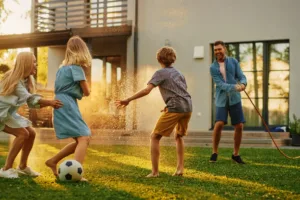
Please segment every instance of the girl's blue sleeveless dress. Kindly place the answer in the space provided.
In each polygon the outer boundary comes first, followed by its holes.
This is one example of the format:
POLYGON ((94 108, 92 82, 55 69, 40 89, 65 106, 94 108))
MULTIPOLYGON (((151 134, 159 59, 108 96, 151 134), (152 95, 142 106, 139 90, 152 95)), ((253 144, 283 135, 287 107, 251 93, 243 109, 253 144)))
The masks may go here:
POLYGON ((91 132, 87 125, 82 118, 78 105, 77 100, 81 100, 83 96, 82 90, 80 86, 80 81, 86 80, 85 74, 81 66, 74 65, 69 66, 64 66, 60 67, 56 75, 55 86, 55 98, 63 102, 63 107, 54 110, 54 126, 57 138, 61 139, 68 138, 74 138, 82 136, 87 136, 91 135, 91 132))

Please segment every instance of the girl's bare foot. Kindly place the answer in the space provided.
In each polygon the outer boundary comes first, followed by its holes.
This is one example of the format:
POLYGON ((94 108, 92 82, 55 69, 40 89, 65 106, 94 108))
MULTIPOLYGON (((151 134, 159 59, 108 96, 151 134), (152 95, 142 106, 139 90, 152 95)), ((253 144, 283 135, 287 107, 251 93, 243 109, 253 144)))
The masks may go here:
POLYGON ((183 173, 179 173, 175 172, 172 176, 183 176, 183 173))
POLYGON ((183 176, 183 170, 178 170, 171 176, 183 176))
POLYGON ((148 178, 154 178, 159 177, 159 176, 158 172, 157 174, 150 173, 150 174, 145 177, 148 178))
POLYGON ((57 163, 52 162, 50 158, 49 161, 48 159, 45 163, 47 167, 48 166, 52 171, 55 176, 58 177, 57 168, 57 163))
POLYGON ((80 181, 81 182, 88 182, 88 180, 82 177, 80 181))

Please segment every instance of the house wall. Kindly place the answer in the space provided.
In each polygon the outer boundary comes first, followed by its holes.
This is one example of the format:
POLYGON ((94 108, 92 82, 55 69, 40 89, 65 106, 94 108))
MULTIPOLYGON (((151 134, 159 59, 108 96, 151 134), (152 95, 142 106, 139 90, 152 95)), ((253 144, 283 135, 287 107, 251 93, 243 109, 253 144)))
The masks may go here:
MULTIPOLYGON (((139 80, 138 85, 138 89, 142 89, 155 71, 160 67, 155 58, 156 52, 159 48, 168 44, 177 50, 177 60, 174 66, 178 69, 185 75, 188 86, 188 90, 192 97, 194 109, 190 124, 190 130, 200 131, 211 129, 212 100, 211 97, 212 88, 209 68, 212 58, 211 53, 210 44, 217 40, 222 40, 226 42, 232 42, 253 41, 287 39, 290 41, 290 94, 289 111, 290 115, 295 114, 300 116, 300 98, 299 91, 300 80, 298 77, 300 73, 298 55, 300 52, 300 28, 298 20, 300 19, 300 1, 296 0, 290 0, 286 1, 278 0, 238 0, 163 0, 144 0, 138 2, 138 74, 139 80), (194 46, 204 46, 204 59, 193 59, 194 46)), ((138 129, 143 130, 151 130, 157 121, 164 104, 157 89, 148 96, 138 101, 138 129)), ((132 37, 128 40, 130 47, 128 53, 132 57, 132 37)), ((132 62, 132 59, 126 63, 132 62)))

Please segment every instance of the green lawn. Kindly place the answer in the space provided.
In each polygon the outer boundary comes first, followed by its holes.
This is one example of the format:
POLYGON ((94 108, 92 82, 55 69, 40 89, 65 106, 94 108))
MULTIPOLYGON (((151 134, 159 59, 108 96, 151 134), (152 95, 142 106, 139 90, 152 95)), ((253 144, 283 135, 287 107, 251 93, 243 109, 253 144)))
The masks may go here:
MULTIPOLYGON (((34 179, 23 177, 17 180, 0 179, 0 198, 9 200, 16 199, 49 199, 53 200, 62 199, 84 199, 88 200, 95 199, 300 199, 300 160, 289 160, 280 155, 275 149, 241 149, 241 154, 248 165, 237 165, 230 160, 231 149, 220 149, 219 159, 218 163, 208 163, 211 149, 190 147, 186 148, 185 159, 185 165, 186 169, 184 177, 171 177, 172 173, 175 171, 176 161, 175 147, 161 147, 160 177, 152 179, 143 178, 150 172, 151 167, 149 147, 131 146, 90 146, 84 168, 86 177, 91 182, 87 183, 68 183, 56 182, 48 169, 43 164, 46 159, 61 149, 61 145, 35 144, 29 164, 34 169, 41 172, 43 176, 34 179)), ((0 166, 4 164, 8 146, 0 143, 0 166)), ((285 150, 289 155, 294 156, 300 155, 300 150, 285 150)))

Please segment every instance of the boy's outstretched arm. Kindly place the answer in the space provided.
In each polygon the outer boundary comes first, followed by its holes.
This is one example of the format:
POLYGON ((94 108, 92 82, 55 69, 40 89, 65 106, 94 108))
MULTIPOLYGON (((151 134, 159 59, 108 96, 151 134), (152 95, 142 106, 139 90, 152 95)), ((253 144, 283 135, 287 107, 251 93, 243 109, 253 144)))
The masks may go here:
POLYGON ((147 87, 141 90, 132 96, 124 100, 117 100, 115 101, 115 105, 118 107, 123 107, 127 106, 130 102, 131 101, 142 97, 147 95, 151 92, 154 87, 154 85, 150 84, 148 84, 147 87))

